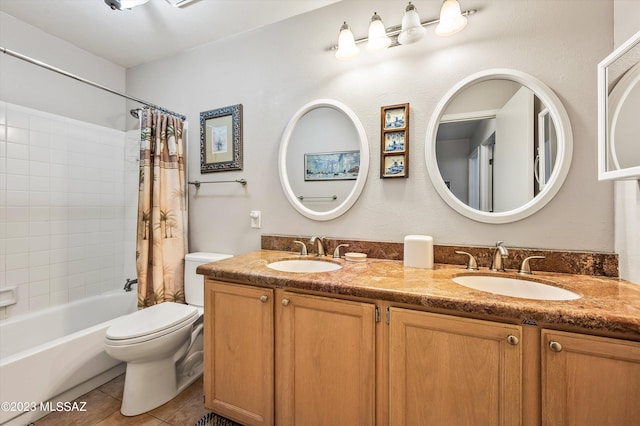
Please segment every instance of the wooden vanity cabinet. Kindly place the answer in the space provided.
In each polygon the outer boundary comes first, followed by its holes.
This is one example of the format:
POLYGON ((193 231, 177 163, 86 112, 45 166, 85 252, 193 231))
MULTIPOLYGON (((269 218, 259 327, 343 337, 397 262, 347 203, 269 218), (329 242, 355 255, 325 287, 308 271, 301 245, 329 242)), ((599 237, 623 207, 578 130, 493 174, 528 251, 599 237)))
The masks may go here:
POLYGON ((274 425, 274 351, 273 304, 274 290, 220 282, 207 278, 205 286, 204 349, 204 380, 205 408, 246 425, 274 425))
POLYGON ((291 292, 220 282, 207 278, 205 287, 204 376, 205 408, 246 425, 305 425, 373 425, 375 416, 375 304, 364 303, 298 294, 291 292))
POLYGON ((389 425, 520 425, 522 420, 522 363, 521 326, 483 321, 397 308, 390 308, 389 323, 389 425))
POLYGON ((593 336, 459 317, 388 306, 386 320, 376 323, 376 304, 223 282, 207 278, 205 288, 204 379, 205 408, 247 425, 459 425, 640 425, 640 342, 593 336))
POLYGON ((295 425, 313 426, 336 425, 374 425, 375 412, 375 304, 298 294, 284 291, 276 296, 276 424, 280 426, 295 425))
POLYGON ((640 425, 640 343, 616 339, 548 330, 542 330, 541 346, 542 380, 542 425, 640 425))

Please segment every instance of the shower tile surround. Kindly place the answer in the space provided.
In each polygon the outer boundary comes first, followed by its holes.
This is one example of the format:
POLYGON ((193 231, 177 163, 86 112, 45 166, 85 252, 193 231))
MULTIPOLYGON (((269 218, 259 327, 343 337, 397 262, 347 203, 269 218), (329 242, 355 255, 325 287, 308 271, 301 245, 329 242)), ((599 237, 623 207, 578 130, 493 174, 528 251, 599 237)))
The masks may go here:
POLYGON ((98 294, 121 287, 126 277, 125 271, 136 271, 127 259, 135 254, 135 232, 137 196, 138 149, 131 139, 138 140, 136 135, 0 101, 0 287, 17 286, 17 304, 0 309, 0 320, 24 313, 98 294))
MULTIPOLYGON (((533 271, 538 271, 610 277, 618 277, 618 255, 614 253, 568 251, 521 248, 510 247, 507 240, 504 245, 509 249, 509 256, 505 261, 505 268, 510 269, 518 269, 523 259, 529 256, 545 256, 544 260, 532 261, 531 266, 533 271)), ((404 243, 341 239, 329 237, 325 238, 327 253, 331 254, 338 244, 349 244, 349 248, 342 248, 341 255, 347 252, 356 252, 365 253, 370 258, 393 260, 403 260, 404 243)), ((434 244, 434 262, 443 264, 462 265, 466 264, 466 256, 456 254, 455 251, 467 251, 476 258, 479 267, 490 267, 493 247, 450 245, 442 245, 434 244)), ((261 248, 265 250, 290 251, 300 250, 292 241, 297 240, 307 242, 310 236, 261 235, 261 248)), ((313 249, 307 243, 309 250, 313 249)))

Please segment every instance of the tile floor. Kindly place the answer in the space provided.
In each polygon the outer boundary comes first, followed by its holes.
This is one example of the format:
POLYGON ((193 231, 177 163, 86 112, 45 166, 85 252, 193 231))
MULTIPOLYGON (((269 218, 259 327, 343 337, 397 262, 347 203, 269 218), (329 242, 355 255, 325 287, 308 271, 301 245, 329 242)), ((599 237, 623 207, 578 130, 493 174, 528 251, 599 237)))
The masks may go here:
POLYGON ((166 425, 175 426, 192 426, 209 411, 204 408, 204 398, 202 377, 171 401, 147 413, 131 417, 124 416, 119 412, 120 408, 124 385, 124 374, 103 385, 79 397, 76 401, 86 402, 86 412, 54 412, 34 422, 36 426, 92 426, 96 425, 103 426, 127 425, 144 426, 166 425))

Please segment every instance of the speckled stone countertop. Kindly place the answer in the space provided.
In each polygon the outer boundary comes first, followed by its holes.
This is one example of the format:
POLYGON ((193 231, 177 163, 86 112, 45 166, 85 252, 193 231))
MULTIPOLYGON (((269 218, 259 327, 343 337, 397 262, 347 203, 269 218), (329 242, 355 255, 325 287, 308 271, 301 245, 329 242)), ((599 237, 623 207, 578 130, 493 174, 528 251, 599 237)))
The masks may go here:
MULTIPOLYGON (((605 335, 612 335, 640 341, 640 286, 617 278, 543 272, 536 272, 526 278, 566 289, 582 295, 581 299, 565 301, 545 301, 516 298, 475 290, 459 285, 452 281, 453 277, 470 273, 517 277, 517 273, 513 270, 502 273, 494 273, 485 268, 475 272, 465 270, 463 266, 444 264, 436 264, 433 270, 410 268, 405 268, 402 261, 369 258, 366 262, 349 262, 328 257, 322 259, 338 263, 343 267, 336 271, 317 273, 296 273, 280 272, 267 267, 269 263, 280 260, 300 258, 296 253, 272 250, 260 250, 198 267, 197 272, 211 278, 262 286, 270 286, 319 292, 329 295, 343 295, 418 306, 440 312, 445 311, 454 314, 512 322, 534 321, 540 325, 605 335)), ((312 255, 304 259, 317 259, 312 255)))

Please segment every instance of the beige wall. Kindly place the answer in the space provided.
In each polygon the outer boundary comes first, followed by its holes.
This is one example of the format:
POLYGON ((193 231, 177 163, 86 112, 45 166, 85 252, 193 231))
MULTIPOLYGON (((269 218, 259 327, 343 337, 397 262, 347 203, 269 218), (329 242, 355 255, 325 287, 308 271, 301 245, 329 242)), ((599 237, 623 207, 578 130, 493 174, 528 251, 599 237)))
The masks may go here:
MULTIPOLYGON (((394 48, 374 57, 363 52, 354 62, 338 62, 325 48, 335 43, 343 19, 350 23, 356 35, 364 35, 372 12, 380 14, 388 26, 399 23, 406 1, 345 1, 245 34, 193 49, 173 57, 127 70, 127 92, 152 99, 187 115, 190 122, 189 147, 190 178, 204 181, 245 177, 249 185, 212 185, 190 190, 191 250, 239 253, 259 248, 261 233, 320 235, 399 241, 407 234, 432 234, 436 243, 491 244, 503 239, 507 246, 613 251, 613 184, 597 182, 597 125, 596 64, 612 50, 613 2, 599 0, 573 1, 540 1, 465 0, 462 7, 480 9, 463 32, 446 40, 434 36, 431 28, 427 37, 418 44, 394 48), (568 111, 574 134, 574 155, 568 179, 554 200, 534 216, 511 224, 493 225, 478 223, 458 215, 440 199, 428 177, 424 157, 426 127, 438 101, 452 85, 472 73, 494 67, 506 67, 524 71, 545 82, 556 92, 568 111), (288 203, 279 184, 277 156, 281 135, 290 117, 304 104, 316 98, 334 98, 350 106, 363 122, 369 141, 372 167, 364 191, 356 205, 342 217, 328 222, 315 222, 301 216, 288 203), (199 112, 239 103, 244 104, 244 171, 238 172, 199 174, 199 112), (410 178, 405 180, 379 180, 379 107, 406 102, 411 104, 411 129, 410 178), (249 210, 262 210, 262 229, 250 229, 249 210)), ((438 2, 419 2, 418 7, 423 20, 438 15, 438 2)))

